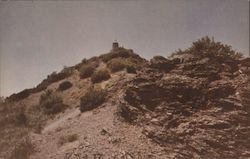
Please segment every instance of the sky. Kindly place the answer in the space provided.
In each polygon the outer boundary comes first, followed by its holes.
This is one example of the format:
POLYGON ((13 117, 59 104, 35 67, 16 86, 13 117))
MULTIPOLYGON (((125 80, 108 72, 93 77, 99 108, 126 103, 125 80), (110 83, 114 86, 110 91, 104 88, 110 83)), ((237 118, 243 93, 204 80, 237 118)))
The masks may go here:
POLYGON ((10 94, 18 92, 26 88, 31 88, 37 85, 53 71, 59 71, 65 66, 71 66, 80 62, 83 58, 87 58, 109 52, 110 51, 112 42, 116 40, 126 48, 130 48, 143 57, 149 59, 156 55, 168 56, 176 50, 190 47, 193 41, 207 35, 218 41, 231 45, 235 50, 241 52, 247 56, 249 55, 249 0, 145 0, 122 0, 62 1, 0 1, 0 96, 9 96, 10 94))

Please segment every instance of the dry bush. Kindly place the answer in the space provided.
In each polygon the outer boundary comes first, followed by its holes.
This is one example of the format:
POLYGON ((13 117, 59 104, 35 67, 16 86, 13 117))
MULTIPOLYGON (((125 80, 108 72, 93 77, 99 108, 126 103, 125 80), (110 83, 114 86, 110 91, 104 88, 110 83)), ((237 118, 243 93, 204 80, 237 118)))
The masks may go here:
POLYGON ((194 42, 193 43, 191 47, 185 50, 183 50, 179 49, 179 50, 171 55, 172 56, 176 55, 189 54, 193 54, 197 57, 200 58, 210 56, 208 57, 212 57, 222 58, 225 60, 224 58, 231 59, 237 59, 235 60, 242 58, 242 54, 238 52, 235 52, 230 45, 223 44, 220 42, 215 42, 212 38, 211 40, 208 36, 204 36, 206 37, 203 37, 194 42))
POLYGON ((66 107, 66 106, 63 102, 62 97, 57 93, 53 92, 50 90, 47 91, 43 94, 41 95, 39 103, 40 103, 40 106, 45 113, 48 114, 55 114, 63 111, 66 107))
POLYGON ((109 79, 111 77, 109 72, 107 71, 109 70, 104 69, 106 70, 100 70, 93 73, 91 77, 91 81, 94 83, 98 83, 109 79))
MULTIPOLYGON (((116 58, 111 60, 107 63, 108 68, 112 71, 110 72, 115 72, 123 70, 126 68, 126 69, 130 69, 129 72, 131 69, 135 70, 140 69, 145 63, 141 61, 136 60, 138 59, 130 58, 125 58, 127 59, 120 58, 116 58)), ((132 72, 134 72, 133 70, 132 72)))
POLYGON ((8 97, 7 98, 8 101, 16 101, 21 100, 28 97, 30 95, 31 91, 30 89, 26 89, 18 93, 15 93, 8 97))
POLYGON ((101 88, 90 88, 86 93, 85 95, 81 97, 80 106, 80 111, 82 112, 86 111, 91 110, 99 106, 103 103, 104 103, 106 94, 107 94, 106 91, 101 88))
POLYGON ((87 63, 89 64, 85 64, 81 66, 80 71, 80 78, 82 79, 90 77, 94 72, 95 70, 95 66, 94 68, 93 64, 87 63))
POLYGON ((58 88, 58 90, 63 91, 68 89, 72 87, 74 85, 72 83, 68 81, 65 81, 61 83, 60 84, 58 88))
POLYGON ((128 58, 132 56, 135 56, 135 54, 134 54, 130 51, 126 49, 122 48, 119 48, 116 52, 112 52, 105 54, 104 54, 99 57, 103 60, 101 61, 107 62, 115 58, 128 58))
POLYGON ((24 138, 21 142, 16 144, 13 151, 12 151, 10 156, 9 159, 29 159, 29 155, 34 151, 34 148, 31 142, 27 136, 26 138, 24 138))
POLYGON ((18 125, 26 125, 28 121, 27 117, 24 111, 24 109, 22 109, 18 112, 17 113, 15 116, 15 123, 18 125))
POLYGON ((108 62, 108 64, 107 64, 109 69, 113 72, 115 72, 123 70, 125 67, 126 69, 126 65, 124 61, 122 60, 124 59, 116 58, 118 59, 113 59, 108 62))
POLYGON ((47 80, 52 83, 55 82, 59 81, 60 80, 64 79, 69 76, 70 76, 72 72, 70 71, 63 71, 58 73, 54 72, 50 75, 47 77, 47 80))
POLYGON ((29 150, 33 150, 29 147, 30 144, 28 140, 26 140, 27 135, 28 137, 29 125, 28 126, 29 121, 27 115, 24 110, 26 106, 21 104, 15 105, 13 103, 9 103, 5 102, 0 105, 1 108, 0 115, 0 156, 4 158, 17 159, 15 158, 21 159, 25 158, 30 152, 29 150))
POLYGON ((30 89, 26 89, 18 93, 15 93, 5 99, 8 101, 18 101, 27 98, 30 94, 39 92, 45 90, 49 85, 53 83, 64 79, 72 74, 73 70, 72 68, 65 68, 60 72, 58 73, 54 72, 47 76, 47 78, 45 79, 39 84, 35 87, 30 89))
POLYGON ((119 48, 114 51, 112 51, 106 54, 104 54, 98 57, 102 60, 102 61, 106 63, 113 59, 118 58, 126 59, 128 58, 132 58, 142 62, 145 62, 145 60, 138 55, 134 53, 132 49, 126 49, 121 47, 119 48))
POLYGON ((58 145, 61 146, 66 143, 73 142, 77 140, 78 139, 78 135, 76 134, 69 134, 71 135, 62 136, 59 138, 58 145))
POLYGON ((48 78, 44 80, 38 85, 38 86, 32 89, 32 93, 40 92, 41 91, 46 89, 47 87, 48 86, 53 83, 64 79, 67 77, 69 77, 71 74, 72 76, 73 70, 72 68, 65 68, 60 72, 58 73, 54 72, 46 77, 48 78))

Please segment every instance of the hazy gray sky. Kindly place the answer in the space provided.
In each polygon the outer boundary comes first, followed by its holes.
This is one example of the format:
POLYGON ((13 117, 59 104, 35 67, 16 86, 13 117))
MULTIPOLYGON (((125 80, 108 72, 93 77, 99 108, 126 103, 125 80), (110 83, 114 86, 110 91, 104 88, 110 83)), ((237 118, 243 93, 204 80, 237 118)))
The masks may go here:
POLYGON ((85 57, 90 57, 110 51, 112 41, 116 39, 126 48, 131 48, 145 58, 150 58, 155 55, 162 55, 167 56, 179 48, 183 49, 189 47, 193 41, 206 35, 215 37, 215 39, 224 43, 232 45, 235 50, 242 52, 246 55, 249 53, 249 9, 248 0, 128 0, 97 0, 93 1, 10 1, 0 2, 0 95, 6 96, 18 91, 35 86, 51 72, 61 70, 65 64, 67 66, 73 65, 79 62, 85 57))

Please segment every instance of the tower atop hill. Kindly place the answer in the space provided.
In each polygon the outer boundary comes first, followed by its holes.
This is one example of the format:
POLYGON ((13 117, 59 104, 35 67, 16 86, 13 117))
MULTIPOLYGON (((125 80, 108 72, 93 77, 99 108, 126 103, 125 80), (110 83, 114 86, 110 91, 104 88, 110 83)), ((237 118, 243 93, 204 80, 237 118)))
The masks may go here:
POLYGON ((119 48, 119 44, 116 39, 112 44, 112 50, 114 51, 118 49, 119 48))

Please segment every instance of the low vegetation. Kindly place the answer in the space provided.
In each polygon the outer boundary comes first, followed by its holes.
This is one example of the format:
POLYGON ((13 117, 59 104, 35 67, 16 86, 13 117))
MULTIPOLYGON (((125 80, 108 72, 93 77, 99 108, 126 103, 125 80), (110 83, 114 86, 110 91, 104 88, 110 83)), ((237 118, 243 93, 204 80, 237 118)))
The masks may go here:
POLYGON ((221 58, 232 59, 239 59, 243 57, 243 56, 241 53, 237 52, 234 51, 231 46, 224 44, 223 44, 220 42, 216 42, 212 39, 211 39, 207 36, 204 37, 194 42, 193 43, 191 47, 185 50, 182 50, 180 49, 176 52, 171 55, 172 56, 186 54, 193 54, 198 58, 206 57, 209 56, 215 58, 213 57, 217 57, 220 61, 221 58))
POLYGON ((139 55, 134 54, 132 50, 130 50, 123 48, 119 48, 117 51, 108 53, 106 54, 101 55, 100 58, 103 60, 101 61, 107 62, 115 58, 126 58, 138 56, 139 55))
POLYGON ((68 135, 62 136, 59 138, 58 145, 60 146, 64 145, 66 143, 73 142, 77 140, 78 139, 78 135, 76 134, 72 134, 68 135))
POLYGON ((12 151, 10 156, 9 159, 28 159, 30 154, 33 152, 34 152, 34 148, 28 137, 24 138, 21 142, 16 144, 13 151, 12 151))
POLYGON ((112 71, 110 72, 115 72, 120 71, 126 69, 127 69, 128 73, 129 71, 136 72, 133 70, 140 69, 143 65, 145 63, 140 63, 142 62, 135 60, 137 59, 129 58, 125 59, 121 58, 117 58, 110 60, 107 64, 108 68, 112 71))
POLYGON ((30 89, 26 89, 18 93, 15 93, 5 99, 8 101, 18 101, 26 98, 29 97, 30 94, 39 92, 45 90, 49 85, 53 83, 64 79, 72 74, 72 68, 64 68, 61 72, 57 73, 58 72, 54 72, 47 76, 47 78, 43 80, 40 84, 35 87, 30 89))
POLYGON ((40 103, 40 106, 45 113, 48 114, 55 114, 63 111, 66 107, 66 106, 63 102, 62 98, 58 93, 54 92, 53 92, 50 90, 46 91, 45 93, 41 95, 39 103, 40 103))
POLYGON ((8 97, 7 98, 8 101, 18 101, 28 97, 31 93, 31 90, 30 89, 26 89, 18 93, 15 93, 8 97))
POLYGON ((65 68, 60 72, 58 73, 54 72, 46 77, 48 78, 44 80, 35 88, 33 88, 33 92, 32 93, 40 92, 41 91, 46 89, 47 87, 48 86, 53 83, 64 79, 70 76, 71 74, 72 76, 73 70, 72 68, 65 68))
POLYGON ((95 66, 94 68, 93 64, 88 63, 90 64, 85 64, 81 66, 80 71, 80 78, 82 79, 90 77, 94 72, 95 70, 95 66))
POLYGON ((110 60, 108 63, 108 68, 113 72, 121 71, 121 70, 125 69, 126 65, 122 59, 118 58, 116 59, 110 60))
POLYGON ((7 102, 2 102, 4 103, 0 103, 0 150, 0 156, 7 159, 27 159, 29 155, 33 152, 33 147, 28 137, 28 133, 32 126, 29 122, 29 118, 25 110, 26 106, 22 104, 15 105, 15 104, 7 102))
POLYGON ((103 70, 99 70, 93 73, 91 77, 91 79, 92 83, 97 83, 107 80, 111 77, 109 71, 105 69, 103 70))
POLYGON ((72 87, 74 85, 72 83, 68 81, 65 81, 63 82, 59 85, 58 90, 63 91, 68 89, 72 87))
POLYGON ((23 108, 21 109, 16 113, 15 117, 15 121, 16 125, 22 126, 20 125, 26 125, 28 121, 28 120, 23 108))
POLYGON ((85 95, 81 97, 80 106, 80 111, 82 112, 86 111, 91 110, 99 106, 104 103, 105 99, 106 94, 107 95, 106 91, 101 88, 90 88, 86 93, 85 95))

